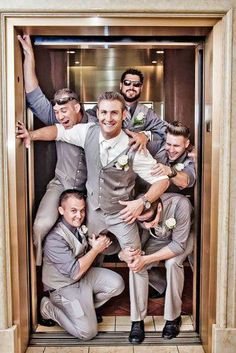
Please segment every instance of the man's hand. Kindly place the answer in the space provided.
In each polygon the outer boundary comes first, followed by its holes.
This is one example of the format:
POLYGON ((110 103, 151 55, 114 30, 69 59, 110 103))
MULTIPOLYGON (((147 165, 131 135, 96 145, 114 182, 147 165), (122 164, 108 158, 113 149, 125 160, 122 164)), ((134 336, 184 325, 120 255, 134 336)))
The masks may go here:
POLYGON ((32 57, 34 60, 34 54, 30 37, 29 35, 24 34, 23 36, 17 35, 17 38, 21 44, 24 52, 24 55, 27 56, 27 55, 32 57))
POLYGON ((28 148, 30 147, 31 139, 30 134, 26 128, 23 122, 18 121, 16 127, 16 138, 20 138, 23 139, 24 144, 26 148, 28 148))
POLYGON ((132 261, 134 262, 129 263, 128 266, 134 273, 138 272, 142 270, 146 264, 146 255, 142 256, 138 255, 140 256, 136 256, 134 260, 132 261))
POLYGON ((95 234, 92 234, 92 238, 89 238, 89 243, 92 248, 97 254, 101 253, 112 244, 112 242, 109 237, 105 236, 107 235, 100 234, 97 238, 95 234))
POLYGON ((170 167, 165 165, 161 163, 157 163, 152 169, 151 175, 158 176, 168 175, 171 174, 171 169, 170 167))
POLYGON ((141 250, 139 249, 135 250, 130 247, 128 247, 124 249, 119 252, 119 258, 121 258, 121 260, 126 262, 128 264, 132 262, 135 258, 135 256, 141 255, 141 250))
POLYGON ((122 205, 123 205, 127 206, 122 210, 119 213, 120 218, 126 223, 128 224, 132 224, 142 212, 144 207, 143 202, 141 198, 138 198, 140 199, 129 201, 121 201, 120 199, 119 203, 122 205))
POLYGON ((148 141, 148 138, 144 133, 140 132, 134 132, 127 129, 124 131, 131 137, 129 141, 129 145, 131 145, 131 151, 135 150, 139 150, 137 151, 140 152, 143 150, 144 154, 147 155, 147 150, 146 146, 148 141))

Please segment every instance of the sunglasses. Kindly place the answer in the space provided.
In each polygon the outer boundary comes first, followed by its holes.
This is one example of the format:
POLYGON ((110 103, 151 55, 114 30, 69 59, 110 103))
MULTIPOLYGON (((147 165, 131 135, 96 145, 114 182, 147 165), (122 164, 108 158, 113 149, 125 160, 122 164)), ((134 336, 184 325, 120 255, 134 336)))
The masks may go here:
POLYGON ((68 103, 68 102, 73 100, 77 100, 77 99, 73 97, 67 97, 69 96, 57 99, 53 99, 51 102, 54 107, 55 104, 62 105, 68 103))
POLYGON ((135 87, 137 88, 142 86, 142 83, 139 81, 124 80, 123 83, 125 86, 130 86, 131 84, 135 87))

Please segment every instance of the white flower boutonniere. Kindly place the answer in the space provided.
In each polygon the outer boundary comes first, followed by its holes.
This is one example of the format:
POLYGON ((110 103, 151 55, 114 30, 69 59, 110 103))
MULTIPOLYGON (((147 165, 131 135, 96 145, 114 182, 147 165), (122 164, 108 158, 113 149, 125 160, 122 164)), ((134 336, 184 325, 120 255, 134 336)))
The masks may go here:
POLYGON ((143 124, 144 122, 144 120, 145 116, 143 112, 139 112, 139 113, 134 119, 134 126, 138 126, 143 124))
POLYGON ((176 222, 175 218, 170 218, 165 221, 165 225, 169 230, 170 228, 170 230, 175 228, 176 224, 176 222))
POLYGON ((129 169, 128 160, 128 155, 123 155, 121 156, 120 156, 115 164, 115 166, 117 169, 127 171, 129 169))
POLYGON ((86 225, 82 225, 81 227, 81 231, 85 236, 88 232, 88 229, 86 225))
POLYGON ((182 163, 178 163, 174 165, 175 170, 179 172, 183 170, 184 168, 184 164, 182 163))

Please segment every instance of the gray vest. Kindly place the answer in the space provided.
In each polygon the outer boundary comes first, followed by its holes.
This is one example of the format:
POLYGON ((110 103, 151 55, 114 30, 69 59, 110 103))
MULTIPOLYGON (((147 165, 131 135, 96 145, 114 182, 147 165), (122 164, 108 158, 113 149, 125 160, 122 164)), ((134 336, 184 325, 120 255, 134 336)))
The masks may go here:
MULTIPOLYGON (((76 282, 76 280, 63 275, 57 270, 53 263, 50 262, 48 258, 44 255, 43 263, 42 276, 42 280, 45 285, 49 287, 54 289, 58 289, 66 286, 76 282)), ((73 253, 75 257, 79 259, 81 257, 85 254, 87 247, 87 242, 85 238, 83 238, 82 245, 80 242, 74 235, 62 222, 58 222, 58 224, 53 228, 53 232, 65 239, 73 253)))
POLYGON ((86 158, 88 176, 86 186, 89 200, 93 210, 101 209, 105 212, 110 214, 118 212, 124 208, 124 206, 119 204, 119 200, 129 200, 133 198, 132 192, 134 188, 136 176, 135 172, 133 170, 133 159, 136 152, 129 152, 129 148, 125 148, 123 152, 115 159, 107 165, 103 167, 100 160, 99 137, 100 127, 96 125, 91 127, 90 127, 86 136, 85 145, 84 149, 86 158), (116 169, 115 164, 119 156, 123 155, 127 154, 129 158, 129 168, 127 171, 116 169))
POLYGON ((61 182, 65 189, 77 188, 80 191, 85 191, 85 185, 87 177, 86 163, 85 158, 84 150, 80 147, 74 145, 59 141, 56 142, 57 154, 57 162, 55 171, 55 175, 57 179, 61 182))

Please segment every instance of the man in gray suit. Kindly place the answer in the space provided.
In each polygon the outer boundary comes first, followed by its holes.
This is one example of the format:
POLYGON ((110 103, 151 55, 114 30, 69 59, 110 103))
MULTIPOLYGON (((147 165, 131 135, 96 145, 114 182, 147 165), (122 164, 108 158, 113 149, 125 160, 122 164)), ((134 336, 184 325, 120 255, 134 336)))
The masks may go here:
MULTIPOLYGON (((120 94, 124 97, 126 110, 126 116, 122 124, 123 128, 130 137, 130 144, 133 144, 132 148, 141 150, 142 148, 146 151, 146 146, 152 155, 156 154, 164 143, 166 135, 166 129, 167 125, 154 111, 143 104, 139 103, 139 99, 142 91, 144 80, 144 76, 142 72, 134 68, 130 68, 122 73, 120 81, 120 94)), ((93 115, 96 120, 97 116, 97 105, 87 111, 91 117, 93 115)))
MULTIPOLYGON (((151 176, 151 170, 156 162, 150 154, 136 153, 130 150, 129 139, 122 129, 122 122, 125 117, 125 103, 123 98, 118 92, 106 92, 98 98, 98 108, 99 126, 93 123, 79 124, 70 129, 65 129, 59 124, 27 133, 22 124, 18 124, 18 137, 24 139, 26 144, 30 144, 30 140, 50 140, 55 139, 84 147, 88 173, 86 186, 88 195, 87 201, 88 211, 87 215, 89 234, 106 230, 114 234, 117 238, 122 249, 131 246, 135 249, 140 249, 141 245, 137 226, 135 221, 144 208, 148 209, 151 202, 155 201, 165 190, 169 184, 167 176, 155 177, 151 176), (142 198, 135 200, 131 200, 137 174, 152 185, 142 198)), ((144 319, 147 310, 148 288, 148 278, 146 268, 136 273, 130 270, 130 295, 132 327, 129 338, 131 343, 141 343, 144 338, 144 319)))
POLYGON ((184 125, 179 121, 174 121, 168 124, 165 144, 154 156, 158 163, 154 166, 152 174, 157 176, 168 175, 170 181, 170 185, 167 191, 170 192, 174 192, 186 194, 189 193, 189 188, 192 188, 194 186, 196 179, 195 163, 193 158, 189 156, 188 152, 188 148, 190 144, 190 132, 188 127, 184 125))
MULTIPOLYGON (((42 263, 42 241, 46 235, 55 223, 58 217, 58 200, 63 190, 70 188, 75 188, 82 192, 86 191, 85 186, 87 175, 85 158, 83 149, 73 145, 58 141, 56 142, 57 158, 57 162, 55 170, 55 177, 48 183, 46 192, 41 201, 34 221, 33 230, 33 238, 36 249, 36 265, 40 266, 42 263)), ((81 122, 86 123, 89 119, 88 115, 82 108, 78 95, 69 89, 62 89, 55 92, 53 101, 50 103, 41 90, 39 86, 35 71, 35 62, 33 50, 29 34, 22 37, 19 34, 17 37, 21 44, 24 52, 24 81, 26 94, 27 104, 34 114, 46 125, 52 125, 59 122, 64 128, 68 129, 81 122)))
POLYGON ((90 240, 90 250, 88 250, 87 233, 87 227, 83 224, 85 217, 85 200, 82 194, 73 189, 63 191, 60 197, 58 209, 61 217, 57 223, 47 236, 45 240, 44 247, 43 267, 42 278, 45 291, 49 292, 50 298, 43 297, 40 308, 41 314, 44 319, 53 320, 56 322, 72 335, 82 340, 88 340, 93 338, 97 333, 97 320, 95 310, 111 298, 120 294, 124 288, 124 282, 120 275, 108 269, 91 267, 97 255, 99 254, 111 244, 110 239, 104 235, 93 234, 90 240))
POLYGON ((171 339, 177 336, 179 332, 181 324, 181 317, 182 295, 184 280, 184 274, 183 263, 187 256, 192 252, 193 246, 193 236, 190 232, 191 222, 192 207, 188 199, 183 195, 172 193, 166 193, 161 196, 159 200, 153 204, 151 208, 139 216, 138 219, 144 230, 142 236, 145 243, 143 247, 143 255, 136 254, 128 248, 119 252, 119 258, 127 262, 130 269, 135 272, 148 268, 149 280, 150 285, 159 293, 159 297, 165 297, 164 318, 166 321, 162 334, 163 339, 171 339), (160 261, 165 261, 166 274, 163 273, 162 268, 158 267, 160 261))

